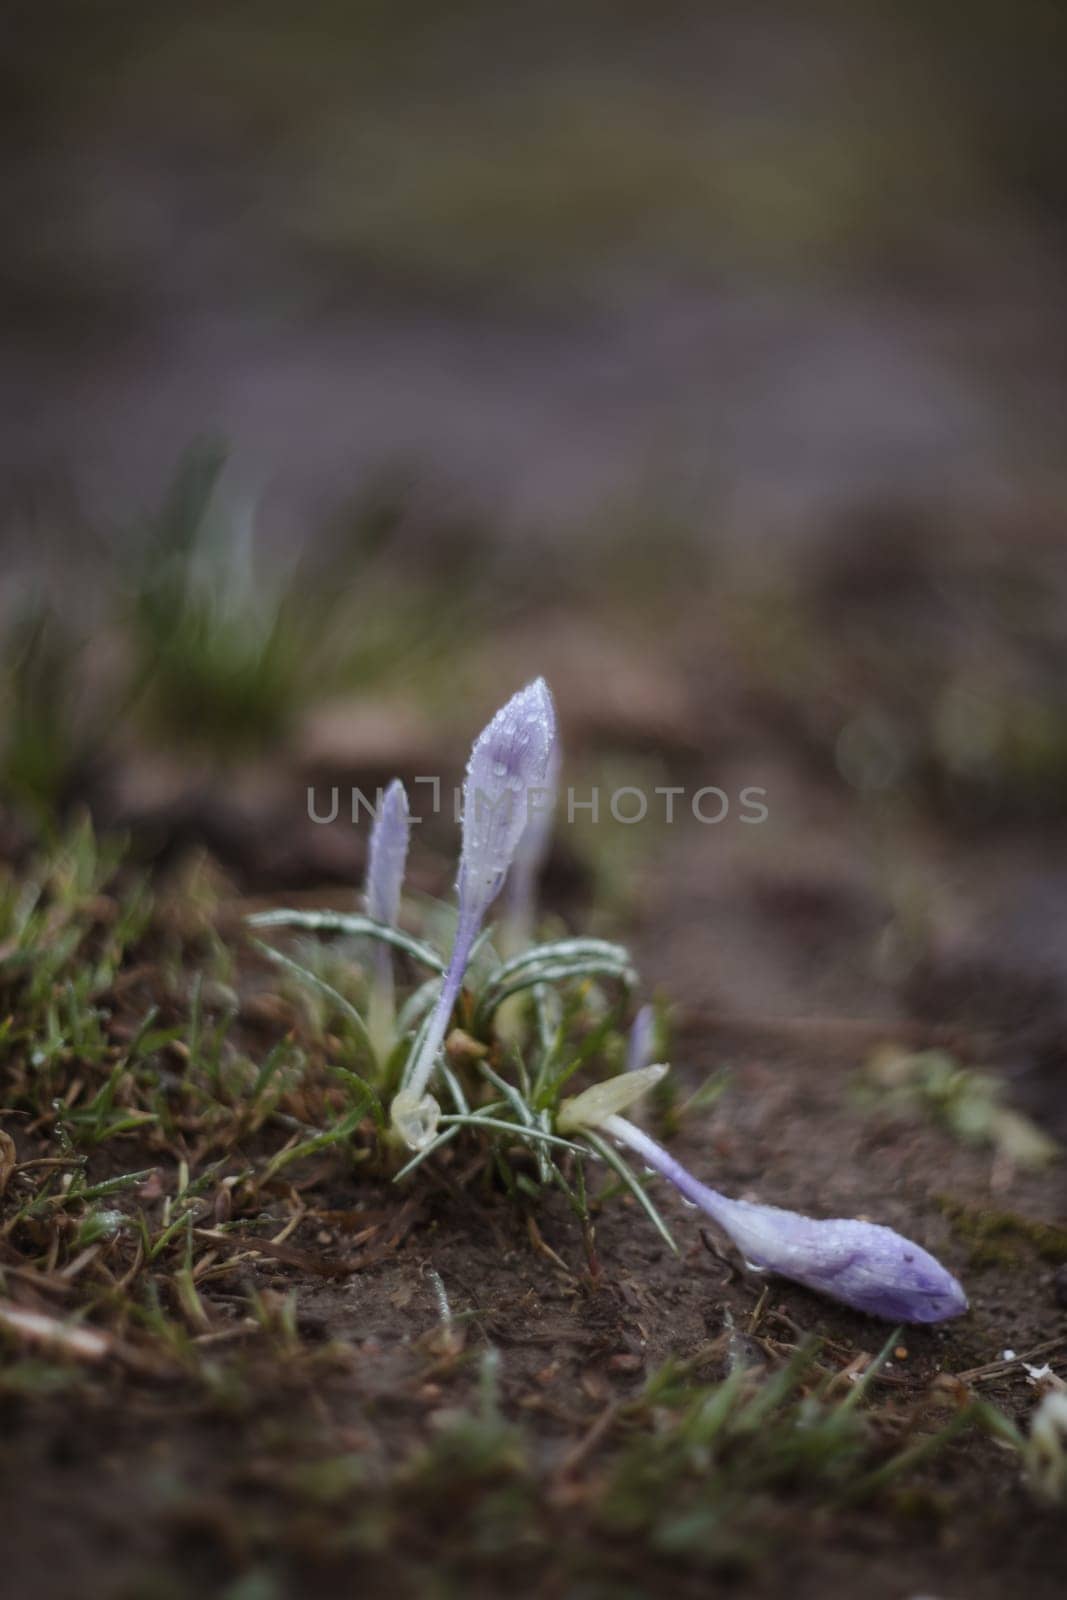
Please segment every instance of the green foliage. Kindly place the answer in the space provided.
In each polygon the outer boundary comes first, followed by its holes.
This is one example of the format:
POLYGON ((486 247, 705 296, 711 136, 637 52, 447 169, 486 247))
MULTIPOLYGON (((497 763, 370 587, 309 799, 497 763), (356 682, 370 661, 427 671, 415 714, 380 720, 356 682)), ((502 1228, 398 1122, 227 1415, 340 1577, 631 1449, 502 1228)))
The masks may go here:
POLYGON ((76 611, 67 614, 39 595, 10 610, 0 637, 0 710, 5 726, 0 751, 0 787, 46 836, 77 784, 107 761, 118 729, 132 726, 161 743, 228 762, 275 748, 314 704, 401 677, 413 680, 446 649, 455 654, 484 575, 484 563, 427 560, 397 583, 398 546, 410 493, 407 483, 371 483, 338 524, 304 547, 317 553, 288 560, 264 549, 255 536, 253 508, 225 491, 226 450, 215 441, 201 441, 185 453, 159 510, 122 536, 102 542, 76 611))
POLYGON ((69 625, 46 602, 34 601, 12 620, 0 644, 0 711, 7 726, 0 755, 0 781, 5 792, 40 821, 48 821, 75 774, 92 758, 98 729, 93 718, 85 716, 81 689, 82 647, 69 625))
MULTIPOLYGON (((133 1426, 141 1406, 154 1437, 166 1413, 177 1438, 190 1416, 245 1424, 234 1480, 216 1494, 215 1463, 197 1462, 195 1485, 174 1480, 174 1501, 240 1508, 238 1542, 252 1591, 278 1558, 409 1559, 420 1572, 493 1573, 495 1593, 521 1563, 552 1564, 562 1593, 580 1587, 591 1547, 623 1575, 637 1553, 665 1580, 779 1559, 798 1516, 849 1519, 861 1502, 892 1516, 902 1491, 923 1496, 930 1462, 962 1437, 995 1436, 1005 1485, 1018 1470, 1043 1500, 1062 1493, 1062 1443, 1055 1413, 1025 1435, 993 1409, 969 1400, 946 1418, 941 1398, 912 1386, 903 1407, 880 1387, 880 1362, 842 1372, 840 1347, 792 1349, 769 1337, 750 1341, 766 1364, 730 1371, 735 1342, 727 1337, 653 1373, 637 1394, 626 1384, 587 1416, 578 1397, 579 1445, 562 1456, 551 1395, 523 1357, 496 1354, 488 1306, 438 1304, 442 1327, 382 1352, 372 1327, 367 1350, 308 1336, 306 1278, 278 1285, 273 1267, 335 1271, 335 1256, 364 1249, 355 1239, 319 1244, 295 1225, 318 1211, 327 1227, 341 1187, 388 1257, 395 1208, 350 1183, 356 1162, 383 1178, 383 1089, 396 1081, 419 1022, 402 1026, 394 1055, 380 1063, 347 1013, 365 1000, 361 955, 386 933, 363 918, 292 922, 302 960, 280 968, 300 1007, 271 992, 282 1020, 268 1046, 238 1012, 253 955, 229 952, 234 992, 203 973, 217 955, 205 932, 165 937, 146 885, 81 823, 0 892, 0 926, 10 1138, 0 1144, 5 1303, 35 1280, 58 1291, 45 1304, 53 1327, 94 1333, 111 1352, 97 1367, 0 1329, 0 1395, 19 1404, 91 1405, 93 1419, 121 1393, 133 1426), (149 1005, 128 980, 161 953, 149 1005)), ((556 1110, 580 1072, 619 1066, 631 973, 624 951, 600 941, 555 940, 503 964, 487 940, 472 967, 441 1077, 451 1104, 436 1146, 465 1137, 484 1148, 483 1169, 523 1199, 560 1186, 579 1216, 587 1216, 586 1157, 556 1137, 556 1110), (518 999, 517 1029, 499 1037, 500 1012, 518 999)), ((434 945, 404 935, 391 937, 411 997, 441 981, 434 945)), ((386 1276, 361 1279, 380 1313, 386 1276)), ((592 1310, 595 1284, 573 1289, 592 1310)), ((269 925, 284 935, 289 915, 277 912, 269 925)))
POLYGON ((860 1102, 888 1112, 934 1119, 963 1142, 989 1146, 1014 1166, 1036 1169, 1057 1158, 1060 1152, 1056 1142, 1016 1110, 1005 1105, 1003 1084, 992 1075, 963 1067, 947 1052, 930 1050, 913 1054, 886 1048, 872 1056, 859 1081, 860 1102))
MULTIPOLYGON (((559 1186, 579 1216, 588 1219, 584 1174, 569 1176, 560 1157, 587 1157, 591 1149, 619 1175, 673 1250, 671 1235, 636 1174, 613 1147, 591 1134, 583 1145, 558 1136, 554 1123, 564 1090, 576 1072, 599 1055, 621 1059, 623 1011, 637 978, 624 948, 600 939, 568 938, 537 944, 507 960, 500 960, 487 936, 473 950, 443 1076, 454 1109, 441 1116, 435 1138, 400 1168, 402 1179, 467 1129, 490 1141, 502 1180, 514 1192, 536 1192, 537 1185, 559 1186), (523 1144, 531 1148, 538 1180, 514 1172, 508 1154, 523 1144)), ((318 1026, 338 1029, 351 1053, 351 1064, 335 1070, 352 1086, 360 1111, 369 1110, 384 1135, 383 1101, 402 1083, 404 1066, 417 1050, 420 1030, 435 999, 440 978, 413 987, 399 1013, 394 1048, 384 1057, 375 1051, 365 1020, 371 995, 366 976, 341 959, 334 983, 322 975, 322 958, 314 946, 301 962, 256 940, 256 947, 303 986, 316 1010, 318 1026), (353 999, 340 988, 357 980, 353 999)), ((278 909, 252 916, 252 927, 335 933, 349 940, 380 941, 440 975, 444 958, 429 944, 363 916, 278 909)))
POLYGON ((18 993, 19 1005, 8 1019, 5 1043, 9 1051, 25 1051, 25 1067, 46 1084, 58 1065, 74 1053, 95 1064, 107 1054, 106 1013, 98 1002, 108 993, 129 951, 143 933, 151 912, 151 898, 143 881, 133 878, 118 901, 103 893, 114 874, 123 845, 99 845, 87 819, 76 822, 52 850, 41 854, 20 877, 0 878, 0 984, 18 993))
MULTIPOLYGON (((298 585, 268 580, 256 571, 249 513, 226 515, 217 492, 226 454, 218 445, 204 444, 188 453, 161 511, 139 538, 129 614, 135 658, 135 672, 153 716, 173 737, 238 753, 276 740, 287 731, 298 708, 308 700, 322 666, 322 646, 331 620, 298 585)), ((331 603, 336 606, 341 596, 335 591, 331 603)))
POLYGON ((757 1564, 767 1546, 769 1500, 786 1492, 813 1502, 850 1505, 877 1497, 891 1485, 912 1474, 965 1428, 1005 1435, 1014 1431, 992 1408, 977 1400, 932 1431, 901 1438, 894 1418, 869 1403, 872 1387, 899 1334, 898 1329, 858 1380, 843 1392, 833 1373, 819 1367, 817 1342, 802 1345, 784 1366, 763 1377, 738 1366, 720 1383, 694 1386, 685 1372, 668 1366, 650 1380, 641 1401, 633 1409, 635 1420, 654 1424, 635 1428, 610 1473, 598 1515, 616 1532, 640 1536, 668 1556, 700 1565, 743 1566, 757 1564))
POLYGON ((1020 1249, 1032 1251, 1040 1260, 1057 1265, 1067 1262, 1067 1227, 1026 1217, 1012 1211, 990 1207, 969 1206, 948 1195, 936 1196, 940 1208, 955 1230, 969 1244, 972 1267, 983 1267, 1010 1264, 1018 1257, 1020 1249))

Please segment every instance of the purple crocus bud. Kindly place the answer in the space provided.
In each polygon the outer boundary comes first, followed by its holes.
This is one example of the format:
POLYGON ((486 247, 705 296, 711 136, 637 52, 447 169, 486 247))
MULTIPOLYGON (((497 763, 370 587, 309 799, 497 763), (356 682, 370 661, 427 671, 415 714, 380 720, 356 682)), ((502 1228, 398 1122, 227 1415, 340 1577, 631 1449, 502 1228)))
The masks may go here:
POLYGON ((436 1128, 437 1103, 425 1091, 432 1074, 471 951, 490 905, 499 893, 522 837, 531 810, 530 795, 545 788, 557 728, 551 693, 541 677, 508 700, 478 737, 472 749, 464 787, 461 854, 457 880, 458 916, 452 952, 440 995, 392 1105, 392 1124, 412 1149, 425 1148, 436 1128))
MULTIPOLYGON (((365 906, 368 916, 393 928, 397 922, 410 837, 410 821, 407 795, 402 782, 397 779, 390 784, 380 802, 370 835, 365 890, 365 906)), ((392 1045, 395 1013, 392 951, 377 941, 373 954, 373 971, 368 1012, 368 1029, 380 1060, 387 1055, 392 1045)))
POLYGON ((476 917, 479 925, 502 885, 528 825, 537 812, 549 782, 552 754, 556 741, 556 720, 552 697, 543 678, 539 678, 515 695, 495 716, 473 745, 465 779, 462 824, 463 840, 457 885, 461 912, 476 917))
POLYGON ((631 1072, 645 1068, 652 1060, 655 1052, 656 1040, 656 1019, 654 1005, 646 1004, 639 1009, 630 1028, 627 1052, 626 1069, 631 1072))
MULTIPOLYGON (((614 1109, 602 1116, 599 1105, 581 1095, 563 1103, 557 1123, 560 1133, 579 1131, 582 1126, 593 1126, 630 1148, 648 1166, 669 1180, 689 1202, 703 1210, 732 1240, 752 1270, 773 1272, 868 1314, 894 1322, 935 1323, 964 1313, 969 1305, 959 1282, 927 1251, 885 1226, 849 1219, 818 1220, 772 1206, 733 1200, 703 1185, 666 1150, 614 1109)), ((591 1096, 608 1083, 585 1093, 591 1096)))

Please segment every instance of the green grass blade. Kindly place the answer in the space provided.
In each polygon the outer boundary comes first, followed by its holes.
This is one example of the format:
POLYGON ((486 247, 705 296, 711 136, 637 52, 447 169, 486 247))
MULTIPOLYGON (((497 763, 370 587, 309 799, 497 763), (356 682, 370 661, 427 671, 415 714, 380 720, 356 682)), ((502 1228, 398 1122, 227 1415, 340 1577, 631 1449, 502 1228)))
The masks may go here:
POLYGON ((524 1126, 475 1112, 465 1115, 458 1114, 441 1116, 440 1121, 441 1125, 454 1125, 475 1127, 509 1133, 519 1141, 539 1141, 557 1148, 566 1149, 580 1154, 584 1153, 581 1146, 532 1126, 524 1126))
POLYGON ((364 1020, 354 1005, 328 982, 292 958, 258 940, 252 940, 255 947, 270 960, 295 976, 302 982, 315 989, 334 1004, 352 1024, 360 1043, 371 1059, 375 1059, 374 1047, 364 1020))
POLYGON ((440 974, 446 970, 446 963, 430 945, 386 924, 364 915, 332 912, 310 912, 280 908, 251 915, 247 920, 250 925, 259 928, 281 927, 302 929, 307 931, 330 932, 379 940, 404 951, 423 964, 440 974))
POLYGON ((680 1253, 671 1233, 651 1199, 630 1167, 610 1144, 589 1130, 583 1130, 583 1136, 593 1148, 617 1174, 634 1195, 664 1241, 675 1255, 680 1253))

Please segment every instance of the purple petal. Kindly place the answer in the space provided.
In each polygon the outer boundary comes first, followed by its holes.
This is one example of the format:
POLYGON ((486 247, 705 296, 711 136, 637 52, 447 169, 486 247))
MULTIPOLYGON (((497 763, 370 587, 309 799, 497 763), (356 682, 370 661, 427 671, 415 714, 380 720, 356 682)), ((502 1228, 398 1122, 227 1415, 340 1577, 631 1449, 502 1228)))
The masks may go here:
POLYGON ((512 862, 532 811, 531 792, 545 789, 557 730, 552 697, 543 678, 539 678, 515 695, 494 717, 473 745, 464 787, 463 842, 458 879, 461 909, 481 919, 499 891, 512 862))
POLYGON ((650 1004, 644 1004, 639 1010, 631 1026, 629 1037, 626 1066, 628 1071, 639 1070, 653 1061, 656 1047, 656 1026, 655 1007, 650 1004))
POLYGON ((365 890, 365 907, 368 915, 390 926, 395 926, 398 916, 410 837, 409 806, 404 786, 398 778, 390 784, 380 803, 370 835, 365 890))
POLYGON ((727 1233, 752 1269, 773 1272, 868 1314, 896 1322, 935 1323, 961 1314, 969 1308, 962 1286, 928 1251, 885 1226, 852 1219, 815 1219, 780 1208, 731 1199, 702 1184, 667 1151, 624 1117, 612 1114, 601 1122, 604 1131, 631 1147, 645 1163, 673 1183, 688 1200, 700 1208, 727 1233))

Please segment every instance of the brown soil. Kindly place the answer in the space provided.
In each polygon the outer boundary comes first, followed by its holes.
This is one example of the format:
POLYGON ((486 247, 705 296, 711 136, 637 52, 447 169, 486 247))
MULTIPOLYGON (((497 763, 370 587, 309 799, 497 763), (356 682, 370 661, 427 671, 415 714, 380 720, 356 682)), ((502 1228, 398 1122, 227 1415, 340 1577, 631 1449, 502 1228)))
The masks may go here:
MULTIPOLYGON (((54 1395, 6 1392, 1 1492, 6 1509, 5 1574, 13 1595, 368 1594, 384 1593, 705 1594, 709 1582, 728 1581, 750 1595, 936 1594, 973 1597, 1060 1593, 1059 1518, 1027 1496, 1014 1457, 986 1437, 951 1446, 905 1492, 876 1506, 819 1505, 799 1485, 764 1508, 768 1550, 692 1563, 602 1524, 597 1497, 615 1443, 616 1411, 663 1362, 692 1360, 706 1379, 725 1372, 724 1330, 736 1329, 759 1368, 815 1333, 836 1368, 880 1347, 886 1329, 788 1284, 749 1276, 669 1193, 658 1196, 683 1248, 675 1260, 626 1199, 604 1205, 591 1261, 573 1216, 555 1200, 532 1210, 505 1197, 477 1149, 455 1146, 399 1192, 329 1152, 297 1169, 297 1194, 276 1188, 266 1207, 279 1228, 297 1200, 304 1217, 281 1245, 200 1289, 215 1377, 207 1384, 137 1347, 54 1395), (473 1470, 423 1484, 411 1464, 453 1408, 475 1404, 478 1351, 497 1349, 503 1414, 522 1425, 534 1488, 517 1509, 496 1505, 502 1489, 473 1470), (355 1456, 368 1487, 309 1489, 315 1461, 355 1456), (284 1296, 295 1293, 296 1330, 248 1328, 250 1292, 281 1319, 284 1296), (432 1272, 439 1273, 455 1322, 443 1329, 432 1272), (400 1462, 402 1486, 385 1501, 377 1488, 400 1462)), ((963 1277, 972 1300, 969 1316, 943 1328, 907 1330, 878 1389, 893 1416, 937 1417, 936 1382, 950 1375, 1023 1420, 1035 1395, 1022 1366, 996 1367, 1005 1348, 1063 1368, 1067 1346, 1062 1257, 1020 1219, 1050 1222, 1062 1211, 1060 1177, 998 1169, 987 1150, 968 1148, 929 1121, 883 1117, 855 1102, 855 1069, 879 1040, 953 1046, 972 1064, 998 1054, 987 983, 950 991, 932 963, 923 986, 876 978, 870 959, 885 913, 860 886, 842 887, 846 850, 794 877, 764 862, 746 874, 734 853, 713 868, 706 835, 694 827, 666 837, 638 870, 649 891, 634 922, 647 974, 677 996, 675 1057, 685 1090, 726 1067, 729 1083, 710 1114, 684 1121, 676 1149, 721 1188, 821 1214, 870 1215, 922 1240, 963 1277), (987 1237, 982 1218, 1014 1219, 987 1237)), ((1013 1040, 1042 1039, 1057 1025, 1055 989, 1013 1040)), ((158 1145, 123 1145, 122 1170, 159 1165, 158 1145)), ((69 1312, 80 1299, 77 1279, 33 1303, 69 1312)), ((137 1015, 152 991, 150 975, 123 1002, 137 1015)), ((261 1055, 272 1029, 250 1032, 249 1053, 261 1055)), ((1063 1109, 1058 1087, 1045 1106, 1050 1120, 1063 1109)))
MULTIPOLYGON (((3 1572, 13 1595, 183 1596, 211 1591, 238 1600, 359 1594, 703 1595, 720 1584, 747 1596, 939 1595, 951 1600, 1062 1593, 1062 1514, 1035 1501, 1013 1451, 984 1432, 963 1433, 876 1499, 857 1502, 800 1478, 760 1489, 697 1551, 606 1510, 620 1456, 666 1426, 642 1388, 665 1363, 690 1363, 694 1381, 718 1381, 738 1359, 770 1374, 814 1334, 826 1378, 864 1366, 888 1330, 789 1284, 754 1277, 660 1184, 655 1193, 682 1247, 675 1259, 627 1197, 604 1202, 590 1242, 561 1198, 510 1199, 478 1144, 457 1142, 397 1190, 357 1146, 320 1151, 241 1204, 238 1234, 218 1234, 230 1200, 209 1185, 195 1243, 199 1306, 182 1301, 180 1247, 164 1253, 154 1274, 169 1335, 122 1310, 124 1273, 138 1270, 129 1233, 84 1263, 31 1227, 3 1239, 5 1295, 39 1311, 72 1313, 83 1303, 118 1342, 100 1365, 37 1370, 12 1346, 1 1370, 0 1502, 5 1508, 3 1572), (500 1416, 475 1437, 485 1351, 497 1351, 500 1416)), ((1062 1166, 1028 1172, 928 1114, 907 1116, 858 1097, 857 1080, 879 1045, 948 1051, 962 1067, 993 1073, 1006 1101, 1065 1136, 1063 918, 1055 891, 1067 868, 1056 789, 991 778, 980 792, 947 785, 924 738, 918 667, 906 658, 862 682, 846 629, 819 637, 815 677, 747 655, 727 599, 718 618, 680 603, 670 632, 621 620, 614 655, 651 661, 642 696, 601 692, 605 659, 571 619, 554 679, 576 785, 621 780, 767 787, 767 823, 562 830, 545 878, 548 904, 572 927, 609 931, 632 946, 646 990, 669 1003, 679 1098, 726 1072, 712 1109, 681 1117, 674 1146, 701 1176, 723 1189, 821 1215, 870 1216, 919 1239, 964 1280, 971 1312, 945 1327, 906 1330, 875 1385, 872 1421, 883 1450, 932 1435, 977 1395, 1026 1427, 1038 1394, 1019 1358, 1067 1371, 1062 1166), (835 770, 832 733, 867 695, 888 706, 919 752, 893 794, 857 792, 835 770)), ((188 980, 211 948, 203 911, 190 915, 189 861, 208 845, 215 935, 236 946, 249 899, 350 904, 364 840, 344 822, 319 829, 305 819, 304 786, 332 775, 321 747, 307 766, 298 750, 261 776, 187 779, 143 756, 90 793, 99 822, 127 825, 160 890, 156 920, 108 998, 112 1027, 130 1033, 153 1003, 164 1026, 188 1017, 188 980), (179 951, 187 988, 165 975, 179 951)), ((242 1003, 236 1041, 253 1062, 302 1024, 264 965, 242 955, 234 981, 242 1003)), ((90 1180, 155 1166, 141 1203, 159 1205, 200 1134, 172 1143, 133 1132, 89 1155, 90 1180)), ((542 664, 546 619, 532 619, 486 650, 476 705, 456 687, 465 729, 493 705, 491 685, 542 664)), ((448 894, 452 827, 421 829, 413 867, 418 890, 448 894)), ((232 1176, 289 1136, 263 1127, 229 1147, 199 1148, 200 1166, 222 1155, 232 1176)), ((52 1150, 47 1117, 9 1120, 21 1161, 52 1150)), ((384 774, 372 739, 334 778, 371 788, 384 774)), ((314 1127, 341 1112, 344 1095, 316 1088, 297 1110, 314 1127)), ((923 576, 909 569, 893 591, 899 608, 923 576)), ((425 769, 421 744, 408 762, 388 754, 407 777, 425 769)), ((882 599, 851 592, 849 620, 882 599)))

